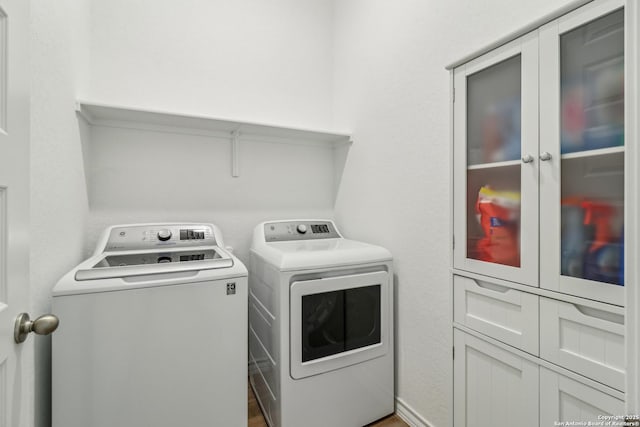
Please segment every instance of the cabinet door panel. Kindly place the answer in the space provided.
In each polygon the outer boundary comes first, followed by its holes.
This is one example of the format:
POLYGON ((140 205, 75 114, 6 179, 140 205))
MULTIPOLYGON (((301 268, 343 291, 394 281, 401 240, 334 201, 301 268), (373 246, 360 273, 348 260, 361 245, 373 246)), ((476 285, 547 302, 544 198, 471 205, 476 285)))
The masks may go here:
POLYGON ((625 201, 624 94, 624 14, 621 1, 611 0, 585 6, 545 26, 540 29, 540 79, 546 83, 540 89, 541 110, 540 115, 540 153, 548 153, 549 159, 540 163, 540 287, 620 305, 624 303, 624 215, 625 201))
POLYGON ((516 419, 519 426, 530 427, 538 427, 538 366, 518 356, 458 330, 454 330, 454 338, 456 353, 454 364, 454 427, 512 427, 516 419))
POLYGON ((557 373, 541 367, 540 372, 540 426, 552 426, 556 423, 602 421, 602 416, 619 416, 624 414, 624 402, 610 394, 595 389, 585 384, 571 379, 557 373))
POLYGON ((538 192, 537 163, 532 157, 537 151, 538 127, 538 51, 537 34, 531 33, 456 69, 454 73, 455 98, 454 107, 454 264, 456 268, 537 286, 538 192))

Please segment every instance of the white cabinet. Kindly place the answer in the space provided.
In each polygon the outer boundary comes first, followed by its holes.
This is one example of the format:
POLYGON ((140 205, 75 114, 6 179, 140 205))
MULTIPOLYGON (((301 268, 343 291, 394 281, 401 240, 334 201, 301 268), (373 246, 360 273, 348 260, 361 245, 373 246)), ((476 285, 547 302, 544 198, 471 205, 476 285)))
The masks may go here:
POLYGON ((605 392, 552 371, 541 367, 540 372, 540 426, 554 426, 560 423, 581 422, 606 422, 617 419, 608 417, 618 417, 625 414, 624 401, 616 397, 614 391, 605 392))
POLYGON ((538 427, 538 368, 536 364, 460 331, 456 330, 454 336, 456 355, 454 365, 454 427, 512 427, 516 421, 519 427, 538 427))
POLYGON ((454 427, 509 427, 515 425, 529 427, 563 425, 585 425, 589 422, 618 421, 626 412, 621 392, 584 378, 568 376, 540 365, 519 355, 456 329, 453 333, 456 351, 454 365, 454 427))
POLYGON ((632 303, 636 294, 634 280, 637 245, 637 153, 634 134, 637 118, 624 110, 637 104, 637 70, 628 63, 635 61, 636 13, 626 13, 624 0, 595 0, 571 11, 563 10, 497 44, 450 67, 452 71, 453 157, 453 231, 454 407, 454 423, 457 427, 523 424, 550 425, 558 421, 589 421, 601 414, 624 415, 625 391, 637 400, 637 380, 629 380, 628 369, 633 366, 635 340, 628 348, 625 335, 637 330, 637 325, 625 325, 625 319, 637 319, 632 303), (530 404, 518 417, 508 418, 511 408, 520 408, 524 400, 530 404), (494 396, 496 386, 513 394, 494 396))
POLYGON ((454 100, 453 161, 454 268, 618 305, 624 305, 624 217, 631 214, 625 203, 625 178, 624 0, 605 0, 593 2, 453 69, 454 100))

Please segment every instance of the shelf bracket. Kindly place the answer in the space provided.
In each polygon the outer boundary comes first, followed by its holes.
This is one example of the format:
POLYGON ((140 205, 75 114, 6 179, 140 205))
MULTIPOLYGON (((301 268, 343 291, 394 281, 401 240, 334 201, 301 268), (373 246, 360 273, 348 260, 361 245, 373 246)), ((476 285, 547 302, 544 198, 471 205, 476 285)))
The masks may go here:
POLYGON ((237 129, 231 132, 231 167, 232 177, 239 177, 239 149, 240 133, 239 129, 237 129))

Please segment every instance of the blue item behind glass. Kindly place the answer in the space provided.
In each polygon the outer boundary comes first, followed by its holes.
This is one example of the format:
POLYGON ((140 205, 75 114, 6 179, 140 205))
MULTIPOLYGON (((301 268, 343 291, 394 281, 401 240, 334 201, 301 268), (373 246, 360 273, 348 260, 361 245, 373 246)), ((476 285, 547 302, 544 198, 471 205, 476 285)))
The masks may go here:
POLYGON ((561 228, 562 232, 561 245, 561 274, 574 277, 582 277, 583 271, 584 257, 587 247, 587 239, 585 227, 583 223, 584 219, 584 211, 579 205, 565 205, 563 204, 561 208, 561 228))
POLYGON ((561 275, 568 276, 624 286, 624 229, 618 242, 611 242, 592 251, 589 250, 595 239, 595 227, 591 225, 584 225, 585 211, 580 204, 562 203, 561 212, 561 275))
POLYGON ((502 104, 499 109, 502 117, 504 125, 502 129, 503 149, 503 154, 504 160, 518 160, 521 156, 521 101, 520 97, 516 97, 502 104))
POLYGON ((602 247, 592 252, 587 252, 584 265, 584 278, 595 281, 619 285, 624 285, 620 280, 620 272, 621 260, 620 255, 623 250, 622 245, 614 243, 602 247))
POLYGON ((622 127, 612 125, 610 126, 602 126, 586 129, 583 135, 584 146, 584 150, 589 150, 614 147, 624 145, 624 131, 622 127))

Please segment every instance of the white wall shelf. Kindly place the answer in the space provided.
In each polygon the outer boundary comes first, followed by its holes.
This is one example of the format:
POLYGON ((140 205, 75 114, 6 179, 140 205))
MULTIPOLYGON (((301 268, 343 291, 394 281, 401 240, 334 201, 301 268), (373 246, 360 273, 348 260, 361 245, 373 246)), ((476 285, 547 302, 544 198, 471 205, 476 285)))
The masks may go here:
POLYGON ((133 107, 110 105, 85 101, 76 101, 76 112, 91 125, 123 128, 194 135, 207 136, 226 139, 231 142, 232 162, 232 176, 239 177, 239 153, 238 146, 243 140, 250 141, 304 145, 323 145, 331 147, 343 146, 351 143, 351 137, 349 133, 323 130, 314 130, 228 119, 223 119, 205 116, 145 109, 133 107))

